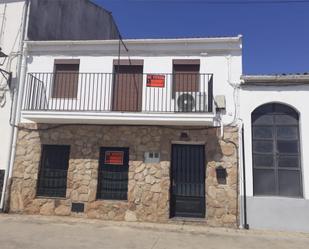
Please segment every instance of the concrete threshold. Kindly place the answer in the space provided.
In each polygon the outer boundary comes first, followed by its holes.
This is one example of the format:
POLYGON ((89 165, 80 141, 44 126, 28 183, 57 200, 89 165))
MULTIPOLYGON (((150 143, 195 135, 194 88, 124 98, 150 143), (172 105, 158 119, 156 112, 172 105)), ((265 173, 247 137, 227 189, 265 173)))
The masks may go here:
POLYGON ((208 226, 207 221, 205 218, 196 218, 178 217, 173 217, 166 223, 171 224, 185 225, 200 226, 208 226))

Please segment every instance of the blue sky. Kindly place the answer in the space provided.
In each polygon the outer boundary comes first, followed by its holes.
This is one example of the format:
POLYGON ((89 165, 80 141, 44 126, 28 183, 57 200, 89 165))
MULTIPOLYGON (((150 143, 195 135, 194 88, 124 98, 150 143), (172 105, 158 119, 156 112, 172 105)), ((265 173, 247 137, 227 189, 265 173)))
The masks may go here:
POLYGON ((175 3, 162 1, 158 2, 145 0, 135 2, 131 0, 94 0, 97 4, 101 5, 112 12, 124 38, 150 38, 173 37, 190 37, 243 35, 243 68, 245 74, 270 73, 298 73, 309 72, 309 3, 299 4, 249 4, 209 5, 188 0, 184 3, 175 3))

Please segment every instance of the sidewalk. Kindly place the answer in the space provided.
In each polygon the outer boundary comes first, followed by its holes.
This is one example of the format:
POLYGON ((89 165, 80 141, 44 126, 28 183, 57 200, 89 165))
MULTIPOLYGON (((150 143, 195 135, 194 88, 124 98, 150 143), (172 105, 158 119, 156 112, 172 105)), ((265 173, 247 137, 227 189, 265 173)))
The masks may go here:
POLYGON ((28 216, 24 215, 6 215, 2 214, 0 217, 0 249, 7 249, 78 249, 86 248, 127 249, 184 249, 188 248, 193 249, 219 249, 223 248, 234 249, 276 249, 305 249, 309 248, 309 234, 260 231, 248 230, 250 231, 206 227, 202 225, 172 224, 135 223, 102 221, 77 218, 61 217, 28 216))

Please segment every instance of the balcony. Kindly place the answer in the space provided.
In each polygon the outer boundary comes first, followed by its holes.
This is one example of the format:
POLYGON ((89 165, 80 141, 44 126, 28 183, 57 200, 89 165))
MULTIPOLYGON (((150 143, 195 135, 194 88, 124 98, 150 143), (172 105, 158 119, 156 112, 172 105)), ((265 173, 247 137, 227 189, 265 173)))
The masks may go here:
POLYGON ((164 124, 175 124, 179 122, 186 124, 194 124, 198 121, 204 124, 214 117, 213 92, 213 74, 207 74, 192 73, 170 74, 112 73, 28 73, 24 93, 22 112, 22 117, 37 122, 65 122, 69 123, 76 122, 118 124, 152 124, 156 122, 164 124))

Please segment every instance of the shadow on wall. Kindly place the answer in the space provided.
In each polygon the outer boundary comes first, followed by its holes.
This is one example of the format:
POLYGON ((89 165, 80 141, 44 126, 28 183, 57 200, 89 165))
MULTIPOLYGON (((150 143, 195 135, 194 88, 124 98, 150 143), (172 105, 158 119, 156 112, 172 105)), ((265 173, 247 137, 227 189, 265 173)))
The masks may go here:
POLYGON ((130 161, 144 161, 144 156, 145 152, 160 152, 160 157, 161 161, 171 161, 171 144, 175 141, 182 141, 182 133, 188 134, 183 142, 195 144, 193 142, 204 142, 205 146, 206 162, 213 161, 220 161, 223 156, 217 134, 217 129, 183 127, 179 128, 175 127, 145 126, 113 126, 91 125, 51 125, 39 124, 38 127, 41 144, 48 144, 71 145, 70 159, 89 159, 98 160, 99 157, 100 147, 128 147, 130 151, 130 161))
POLYGON ((12 90, 16 89, 17 85, 17 79, 16 77, 12 78, 9 80, 5 78, 1 75, 0 76, 0 108, 3 108, 7 103, 8 99, 8 95, 12 101, 13 97, 14 91, 12 90), (7 93, 8 91, 10 94, 9 96, 7 93))

